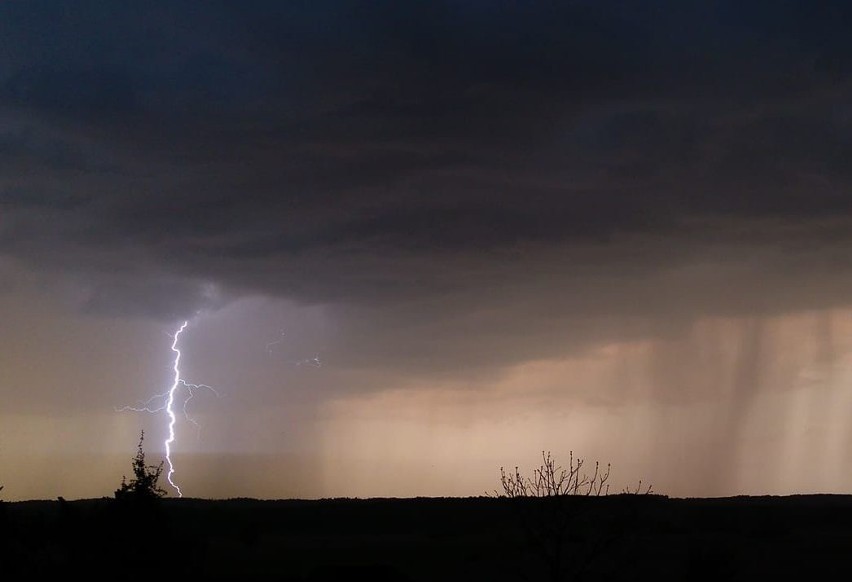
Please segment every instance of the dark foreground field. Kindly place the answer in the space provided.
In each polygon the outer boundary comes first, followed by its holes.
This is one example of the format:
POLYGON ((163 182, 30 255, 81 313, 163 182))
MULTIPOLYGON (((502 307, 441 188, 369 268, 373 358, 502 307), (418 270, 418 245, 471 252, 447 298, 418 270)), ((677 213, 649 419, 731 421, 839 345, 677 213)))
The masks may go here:
MULTIPOLYGON (((0 504, 0 580, 35 579, 80 573, 89 578, 169 580, 176 573, 195 579, 210 578, 272 580, 439 580, 549 580, 548 561, 541 552, 554 539, 555 509, 544 505, 519 505, 503 498, 395 499, 288 501, 166 499, 152 505, 119 504, 112 500, 18 502, 0 504)), ((848 577, 852 572, 852 496, 747 497, 720 499, 672 499, 656 496, 614 496, 583 500, 561 512, 569 524, 562 548, 566 581, 581 572, 584 580, 764 580, 783 575, 815 579, 819 576, 848 577)))

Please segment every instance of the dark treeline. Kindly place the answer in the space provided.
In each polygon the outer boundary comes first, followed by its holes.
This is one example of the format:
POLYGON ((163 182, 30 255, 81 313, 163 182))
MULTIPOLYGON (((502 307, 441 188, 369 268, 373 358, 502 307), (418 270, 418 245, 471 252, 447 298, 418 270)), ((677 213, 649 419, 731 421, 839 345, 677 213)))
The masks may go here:
MULTIPOLYGON (((536 547, 537 536, 547 535, 548 500, 477 498, 446 498, 290 501, 162 499, 149 503, 125 503, 107 498, 95 500, 0 503, 0 574, 7 580, 81 573, 89 577, 154 578, 165 573, 217 578, 304 581, 363 579, 372 580, 553 580, 536 547)), ((565 570, 558 574, 563 580, 755 580, 790 574, 812 578, 847 571, 852 567, 852 496, 747 497, 720 499, 670 499, 662 496, 612 495, 607 497, 578 499, 563 550, 565 570)))

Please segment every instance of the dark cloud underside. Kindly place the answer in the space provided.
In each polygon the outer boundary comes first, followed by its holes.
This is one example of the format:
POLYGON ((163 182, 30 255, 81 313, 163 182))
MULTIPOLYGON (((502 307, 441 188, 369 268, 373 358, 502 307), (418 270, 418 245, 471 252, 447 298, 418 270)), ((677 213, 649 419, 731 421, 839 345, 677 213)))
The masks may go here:
POLYGON ((54 3, 14 2, 0 6, 0 153, 0 251, 37 268, 64 273, 88 289, 82 306, 88 311, 173 318, 242 294, 258 293, 336 305, 341 312, 415 327, 422 312, 439 321, 433 333, 457 337, 467 317, 498 330, 532 326, 529 333, 567 340, 571 326, 546 334, 524 304, 569 318, 658 317, 670 307, 682 317, 756 309, 783 310, 837 304, 848 296, 850 184, 852 44, 845 33, 852 14, 845 3, 724 2, 686 7, 682 2, 428 2, 146 3, 144 8, 88 1, 59 9, 54 3), (703 293, 720 273, 739 293, 703 293), (788 287, 805 276, 824 281, 814 288, 788 287))

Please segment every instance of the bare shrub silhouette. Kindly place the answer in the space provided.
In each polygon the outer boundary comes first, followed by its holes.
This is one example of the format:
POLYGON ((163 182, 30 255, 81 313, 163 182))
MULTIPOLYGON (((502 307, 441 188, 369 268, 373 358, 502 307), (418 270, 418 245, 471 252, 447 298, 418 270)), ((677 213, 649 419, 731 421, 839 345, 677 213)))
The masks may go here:
POLYGON ((631 490, 629 486, 622 489, 622 494, 631 495, 649 495, 653 493, 652 487, 653 486, 649 484, 646 488, 643 489, 642 484, 642 480, 640 479, 636 487, 631 490))
POLYGON ((143 449, 144 431, 141 431, 137 452, 132 462, 133 478, 128 481, 125 475, 122 479, 121 486, 115 492, 115 499, 120 500, 148 500, 159 499, 168 493, 157 484, 162 474, 163 466, 162 460, 158 465, 146 465, 145 454, 143 449))
MULTIPOLYGON (((549 451, 542 451, 542 463, 528 476, 522 475, 517 466, 511 473, 501 467, 501 492, 495 491, 496 497, 508 499, 515 510, 528 547, 542 563, 551 582, 582 579, 592 564, 624 534, 624 529, 613 521, 605 523, 604 514, 599 512, 593 516, 590 511, 594 502, 590 498, 609 496, 610 463, 604 468, 596 461, 592 473, 584 472, 585 460, 570 453, 568 465, 564 467, 558 464, 549 451)), ((651 487, 642 490, 641 480, 635 490, 623 489, 622 494, 632 495, 651 492, 651 487)))
POLYGON ((542 465, 534 469, 532 479, 521 475, 516 465, 513 473, 506 473, 505 468, 501 467, 501 483, 505 497, 511 498, 528 497, 555 497, 573 495, 594 496, 607 495, 610 487, 607 483, 610 473, 611 465, 607 464, 605 473, 601 471, 599 462, 595 462, 595 470, 591 477, 581 472, 585 460, 580 458, 575 459, 571 450, 569 457, 569 463, 567 468, 559 467, 549 451, 542 451, 542 465))

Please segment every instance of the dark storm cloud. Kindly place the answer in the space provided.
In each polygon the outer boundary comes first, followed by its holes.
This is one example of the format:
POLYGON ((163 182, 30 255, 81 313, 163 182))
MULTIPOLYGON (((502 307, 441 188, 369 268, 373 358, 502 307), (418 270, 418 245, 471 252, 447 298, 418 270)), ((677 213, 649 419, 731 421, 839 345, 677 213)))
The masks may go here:
MULTIPOLYGON (((395 326, 404 335, 421 325, 441 341, 421 353, 456 352, 469 325, 479 325, 484 339, 464 361, 522 357, 506 337, 529 334, 528 352, 598 335, 611 326, 599 318, 621 319, 620 330, 635 318, 680 319, 708 313, 811 307, 837 303, 847 296, 852 205, 848 162, 852 141, 850 9, 845 3, 720 2, 688 6, 681 2, 426 2, 147 3, 144 8, 87 1, 59 10, 54 3, 14 2, 0 6, 0 105, 7 127, 0 130, 0 250, 42 268, 72 274, 88 287, 86 310, 172 317, 211 305, 210 288, 222 296, 262 293, 336 304, 355 332, 375 336, 374 351, 412 348, 381 325, 395 326), (706 293, 707 282, 721 272, 740 293, 706 293), (821 284, 791 290, 789 282, 819 276, 821 284)), ((640 335, 660 325, 635 326, 640 335)))

